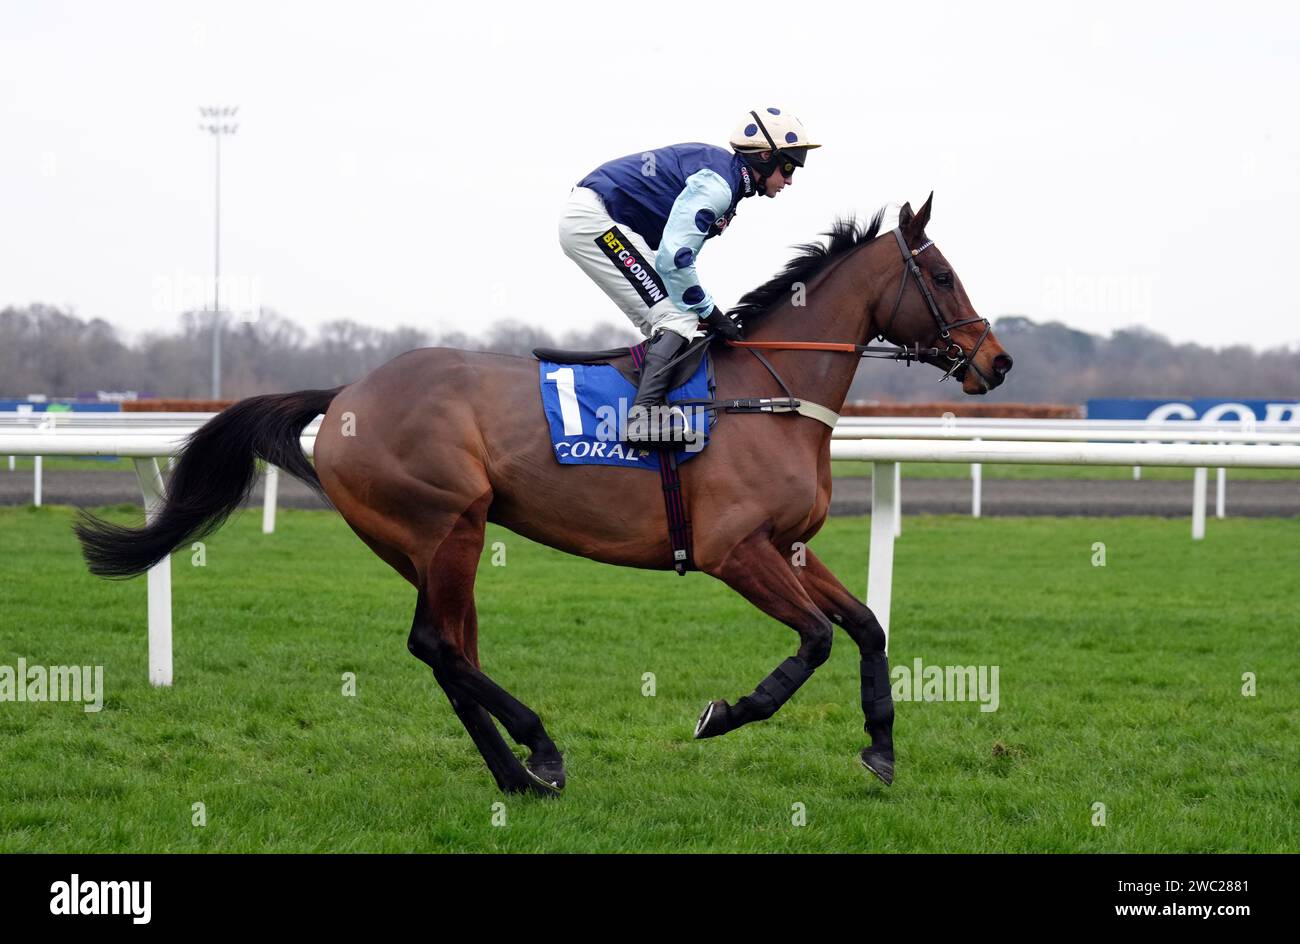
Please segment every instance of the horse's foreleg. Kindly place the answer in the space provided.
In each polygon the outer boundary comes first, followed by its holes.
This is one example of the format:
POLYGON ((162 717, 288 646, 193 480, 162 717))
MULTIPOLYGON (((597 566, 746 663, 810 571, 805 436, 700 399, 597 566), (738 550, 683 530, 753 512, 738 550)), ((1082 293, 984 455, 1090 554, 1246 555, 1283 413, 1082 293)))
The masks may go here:
POLYGON ((723 700, 713 701, 705 710, 696 725, 695 738, 705 738, 723 734, 742 725, 771 717, 829 656, 833 630, 829 621, 804 591, 789 562, 776 548, 765 533, 755 532, 734 548, 714 574, 764 612, 794 629, 800 635, 800 646, 795 656, 788 658, 761 682, 752 694, 741 698, 733 707, 723 700))
POLYGON ((812 552, 804 549, 804 564, 799 569, 799 580, 811 599, 831 621, 841 626, 860 649, 861 697, 866 732, 871 736, 871 745, 861 752, 861 763, 888 785, 893 782, 894 758, 892 735, 894 717, 885 634, 877 619, 866 604, 854 596, 812 552))

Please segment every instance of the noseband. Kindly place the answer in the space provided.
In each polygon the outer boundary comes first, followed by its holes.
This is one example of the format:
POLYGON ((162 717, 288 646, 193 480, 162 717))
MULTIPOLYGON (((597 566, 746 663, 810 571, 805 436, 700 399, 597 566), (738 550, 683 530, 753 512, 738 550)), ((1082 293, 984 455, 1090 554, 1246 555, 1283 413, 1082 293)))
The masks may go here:
MULTIPOLYGON (((947 345, 940 355, 950 361, 951 365, 940 381, 945 380, 964 368, 968 366, 983 376, 974 363, 974 358, 990 332, 991 325, 988 319, 979 317, 953 322, 946 322, 928 286, 922 278, 920 269, 914 258, 933 245, 933 240, 928 240, 917 249, 910 250, 900 228, 895 228, 893 233, 903 257, 905 268, 893 308, 888 322, 878 335, 878 339, 884 341, 893 324, 909 281, 909 274, 914 277, 938 329, 939 335, 934 349, 947 345), (984 325, 983 332, 970 351, 966 352, 950 333, 951 329, 979 323, 984 325)), ((921 359, 929 361, 932 355, 923 355, 921 359)))

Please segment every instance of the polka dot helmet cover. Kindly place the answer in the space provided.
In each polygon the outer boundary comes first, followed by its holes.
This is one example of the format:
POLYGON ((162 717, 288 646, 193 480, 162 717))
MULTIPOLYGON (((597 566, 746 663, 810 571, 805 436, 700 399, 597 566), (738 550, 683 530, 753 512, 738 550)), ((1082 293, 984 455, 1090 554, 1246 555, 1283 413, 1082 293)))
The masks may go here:
MULTIPOLYGON (((801 154, 804 150, 822 146, 811 142, 801 120, 779 108, 768 107, 756 110, 773 141, 780 150, 801 149, 795 153, 801 154)), ((747 114, 731 135, 729 143, 739 151, 759 151, 772 149, 752 114, 747 114)))

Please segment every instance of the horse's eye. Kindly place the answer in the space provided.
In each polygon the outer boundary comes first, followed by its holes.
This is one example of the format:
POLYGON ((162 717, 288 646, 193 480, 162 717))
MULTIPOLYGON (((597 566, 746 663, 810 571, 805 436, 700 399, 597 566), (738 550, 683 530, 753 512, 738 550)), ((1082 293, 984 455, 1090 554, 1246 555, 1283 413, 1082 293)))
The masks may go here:
POLYGON ((945 271, 934 274, 934 280, 937 285, 945 287, 950 287, 952 284, 952 276, 950 272, 945 271))

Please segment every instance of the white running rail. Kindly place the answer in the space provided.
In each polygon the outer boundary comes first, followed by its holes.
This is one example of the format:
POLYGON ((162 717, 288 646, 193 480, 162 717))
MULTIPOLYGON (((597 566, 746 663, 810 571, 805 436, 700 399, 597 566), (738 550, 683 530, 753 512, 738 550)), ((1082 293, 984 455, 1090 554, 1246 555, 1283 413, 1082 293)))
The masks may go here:
MULTIPOLYGON (((900 462, 941 462, 971 464, 1016 464, 1169 466, 1194 468, 1193 538, 1205 535, 1206 467, 1300 468, 1300 428, 1294 425, 1243 429, 1240 424, 1199 428, 1186 421, 1162 424, 1024 420, 956 423, 949 420, 929 422, 908 418, 845 418, 833 433, 832 459, 873 463, 872 523, 867 599, 887 634, 889 629, 894 543, 900 524, 900 462)), ((61 456, 119 456, 133 459, 149 516, 163 493, 164 477, 157 460, 177 456, 187 436, 211 416, 201 414, 89 413, 23 414, 0 413, 0 455, 61 456)), ((153 685, 172 684, 170 557, 151 568, 148 578, 149 672, 153 685)), ((276 486, 268 482, 262 529, 273 530, 276 486)), ((304 453, 312 455, 315 423, 301 437, 304 453)))

